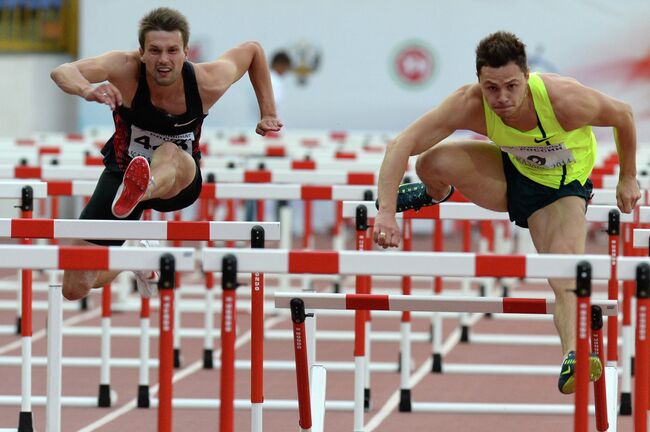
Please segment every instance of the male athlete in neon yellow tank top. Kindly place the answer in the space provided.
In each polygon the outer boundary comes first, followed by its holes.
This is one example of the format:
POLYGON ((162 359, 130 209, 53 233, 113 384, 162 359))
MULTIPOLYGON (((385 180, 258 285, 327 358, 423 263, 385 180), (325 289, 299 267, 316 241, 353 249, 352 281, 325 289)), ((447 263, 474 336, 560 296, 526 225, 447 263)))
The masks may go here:
MULTIPOLYGON (((420 117, 389 144, 380 170, 378 209, 373 232, 375 242, 384 248, 398 246, 400 236, 394 212, 434 204, 448 199, 456 188, 467 198, 478 205, 496 211, 508 211, 516 225, 528 228, 539 253, 584 254, 586 235, 585 208, 592 188, 588 178, 595 161, 596 143, 590 126, 608 126, 613 128, 620 162, 617 205, 625 213, 630 213, 641 196, 636 178, 636 134, 632 111, 627 104, 580 84, 574 79, 553 74, 529 74, 524 44, 512 33, 497 32, 483 39, 476 48, 476 69, 479 83, 467 85, 454 92, 437 107, 420 117), (489 137, 492 142, 478 141, 440 142, 457 130, 469 130, 489 137), (419 155, 415 168, 422 183, 398 186, 411 155, 419 155)), ((558 385, 562 393, 574 391, 574 352, 576 345, 576 310, 575 281, 549 279, 556 301, 554 319, 562 344, 564 360, 558 385)), ((593 358, 590 363, 592 380, 602 373, 600 362, 593 358)))

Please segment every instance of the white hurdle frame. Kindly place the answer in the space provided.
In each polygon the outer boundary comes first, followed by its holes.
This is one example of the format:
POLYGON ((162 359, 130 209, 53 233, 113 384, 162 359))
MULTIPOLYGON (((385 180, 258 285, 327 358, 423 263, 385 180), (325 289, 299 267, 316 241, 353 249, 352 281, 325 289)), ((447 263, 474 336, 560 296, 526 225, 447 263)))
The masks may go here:
MULTIPOLYGON (((193 271, 195 266, 194 248, 151 248, 145 249, 137 247, 68 247, 23 245, 19 246, 9 245, 0 245, 0 268, 5 269, 23 268, 32 269, 120 270, 158 270, 160 265, 159 261, 161 254, 168 253, 174 256, 177 271, 193 271), (91 248, 95 253, 88 253, 91 248)), ((48 331, 47 394, 45 398, 47 430, 51 432, 61 432, 61 406, 96 406, 98 400, 93 397, 62 397, 61 391, 62 361, 62 286, 53 284, 48 291, 50 306, 48 310, 48 331)), ((28 368, 30 372, 29 379, 21 384, 22 388, 29 384, 30 389, 19 398, 21 407, 25 405, 25 395, 28 394, 33 402, 43 399, 31 396, 31 364, 28 368)), ((14 397, 0 397, 0 405, 14 405, 16 401, 14 397)), ((113 403, 116 397, 111 393, 110 397, 113 403)), ((28 350, 31 354, 31 345, 28 350)), ((26 373, 23 369, 23 378, 26 373)))
MULTIPOLYGON (((252 251, 214 248, 203 250, 203 263, 205 271, 221 271, 221 258, 227 254, 235 255, 238 263, 238 272, 259 271, 278 273, 321 273, 399 275, 488 276, 537 277, 549 277, 568 278, 575 277, 575 270, 579 262, 588 261, 592 267, 592 279, 608 279, 610 275, 610 257, 599 255, 565 255, 555 254, 539 255, 483 256, 465 253, 361 252, 354 251, 326 252, 295 252, 283 250, 252 251)), ((650 263, 650 258, 628 257, 621 257, 617 259, 618 275, 621 280, 634 280, 636 276, 636 267, 641 263, 650 263)), ((571 413, 571 408, 530 405, 523 412, 554 413, 571 413)), ((355 398, 355 431, 363 418, 363 399, 359 400, 358 394, 355 398)), ((413 410, 432 411, 442 407, 432 405, 414 404, 413 410)), ((609 419, 616 419, 616 409, 608 405, 609 419)), ((356 371, 355 376, 357 384, 363 378, 363 371, 356 371)), ((607 365, 604 376, 616 376, 616 372, 609 371, 607 365)), ((462 409, 451 404, 445 404, 445 408, 462 409)), ((615 392, 615 388, 608 383, 608 392, 615 392)), ((477 409, 478 405, 474 406, 462 404, 468 409, 477 409)), ((498 410, 505 405, 500 404, 494 408, 498 410)))

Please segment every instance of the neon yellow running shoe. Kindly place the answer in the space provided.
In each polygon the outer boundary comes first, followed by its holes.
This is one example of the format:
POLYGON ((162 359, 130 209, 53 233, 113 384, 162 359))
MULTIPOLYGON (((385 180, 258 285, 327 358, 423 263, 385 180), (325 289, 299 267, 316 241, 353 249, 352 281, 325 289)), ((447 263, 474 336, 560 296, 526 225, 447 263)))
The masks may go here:
MULTIPOLYGON (((558 383, 559 391, 564 394, 570 394, 575 392, 575 372, 576 360, 574 351, 570 351, 566 358, 563 361, 558 383)), ((591 382, 599 380, 602 375, 603 369, 602 364, 599 358, 595 353, 590 353, 589 374, 589 378, 591 382)))

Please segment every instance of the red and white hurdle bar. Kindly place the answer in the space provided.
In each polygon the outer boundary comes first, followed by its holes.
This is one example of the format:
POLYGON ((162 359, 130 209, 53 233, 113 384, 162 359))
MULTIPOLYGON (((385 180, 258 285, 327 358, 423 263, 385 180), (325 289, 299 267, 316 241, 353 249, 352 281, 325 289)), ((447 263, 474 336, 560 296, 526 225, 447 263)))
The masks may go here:
MULTIPOLYGON (((412 210, 396 214, 396 218, 411 219, 427 219, 466 220, 487 220, 491 221, 504 220, 509 220, 508 213, 489 210, 472 203, 466 203, 446 202, 437 205, 423 208, 417 212, 412 210)), ((355 217, 358 206, 366 207, 369 219, 377 216, 377 210, 374 202, 360 201, 345 201, 343 204, 343 218, 350 218, 355 217)), ((596 204, 588 206, 586 216, 588 222, 608 222, 609 212, 612 210, 617 209, 616 205, 608 205, 596 204)), ((626 214, 624 213, 620 215, 620 222, 634 222, 634 213, 626 214)), ((615 194, 613 197, 614 201, 611 201, 612 197, 609 191, 602 190, 602 200, 610 203, 615 202, 615 194)))
MULTIPOLYGON (((424 208, 417 212, 413 210, 396 214, 398 218, 404 219, 405 224, 412 219, 452 220, 501 221, 508 221, 508 213, 488 210, 471 203, 458 203, 448 202, 438 205, 424 208)), ((608 223, 612 226, 612 212, 616 214, 615 223, 617 234, 619 222, 632 223, 635 219, 635 214, 621 214, 615 205, 589 205, 586 216, 588 222, 608 223)), ((356 217, 359 207, 365 210, 369 218, 374 218, 378 212, 373 202, 355 201, 344 201, 343 206, 343 218, 356 217)), ((617 333, 610 330, 609 334, 615 336, 609 346, 607 359, 616 361, 617 333)), ((614 284, 615 270, 613 267, 610 282, 609 299, 618 298, 618 286, 614 284)), ((616 198, 608 191, 602 191, 602 202, 616 198)), ((608 321, 608 329, 616 328, 617 317, 611 317, 608 321)), ((609 248, 613 257, 617 254, 616 244, 609 248)), ((439 318, 435 317, 434 328, 440 328, 439 318)), ((435 345, 440 345, 436 342, 439 338, 434 337, 434 357, 436 350, 435 345)), ((441 235, 436 230, 436 240, 442 241, 441 235)), ((616 242, 616 238, 610 238, 610 243, 616 242)), ((409 245, 405 237, 404 246, 409 245)))
POLYGON ((22 199, 25 192, 25 188, 31 188, 31 193, 34 198, 40 199, 47 198, 48 194, 48 187, 46 183, 40 181, 20 180, 2 180, 0 183, 0 199, 22 199))
POLYGON ((251 231, 255 226, 259 226, 265 231, 265 240, 280 240, 280 222, 219 222, 197 221, 136 221, 90 220, 43 219, 0 219, 0 238, 32 238, 55 239, 114 239, 137 240, 144 239, 153 240, 186 241, 251 240, 251 231))
MULTIPOLYGON (((526 314, 553 314, 555 303, 554 299, 534 298, 498 298, 444 297, 429 295, 394 295, 372 294, 343 294, 288 292, 278 292, 274 294, 276 308, 290 308, 290 299, 298 297, 302 299, 306 309, 347 310, 421 311, 432 312, 457 312, 480 313, 526 314)), ((601 308, 603 315, 612 316, 618 314, 618 302, 611 300, 599 300, 591 303, 601 308)))
MULTIPOLYGON (((302 252, 280 251, 238 251, 213 249, 204 251, 203 261, 205 271, 219 271, 218 260, 228 253, 234 253, 243 272, 262 267, 268 272, 313 273, 328 274, 338 272, 344 274, 358 274, 427 275, 440 274, 446 276, 464 276, 561 277, 571 277, 578 262, 584 260, 590 261, 594 268, 594 279, 609 279, 609 257, 604 256, 539 255, 521 256, 479 256, 475 254, 442 254, 426 253, 372 252, 360 254, 356 252, 302 252)), ((636 266, 650 260, 635 257, 617 259, 620 279, 629 280, 635 278, 636 266)))
MULTIPOLYGON (((425 309, 432 312, 447 310, 451 307, 463 310, 462 299, 438 302, 430 297, 414 298, 407 296, 388 296, 361 294, 338 294, 322 296, 317 294, 304 296, 299 293, 292 294, 276 294, 276 307, 291 308, 292 319, 294 323, 297 381, 300 400, 300 424, 303 430, 311 430, 311 418, 309 394, 309 379, 306 372, 307 359, 304 353, 306 340, 301 340, 300 336, 304 332, 305 302, 313 309, 396 310, 416 310, 425 309)), ((587 367, 589 352, 589 344, 587 313, 591 291, 591 266, 583 260, 577 267, 577 293, 578 297, 577 320, 578 343, 577 380, 574 429, 580 431, 587 431, 588 395, 587 391, 588 377, 587 367)), ((501 300, 501 308, 495 309, 493 300, 487 302, 487 307, 480 308, 479 312, 490 312, 496 310, 514 313, 546 313, 551 311, 546 300, 512 299, 507 301, 501 300)), ((355 378, 355 399, 354 432, 363 431, 363 402, 359 391, 363 384, 363 362, 360 362, 355 378)), ((600 432, 608 429, 605 388, 605 383, 595 384, 597 428, 600 432)), ((602 349, 602 317, 600 308, 595 306, 592 326, 595 332, 594 339, 594 351, 604 360, 602 349)), ((410 399, 410 387, 403 387, 401 392, 400 411, 413 411, 410 399)), ((509 405, 507 409, 526 413, 532 407, 521 405, 509 405)), ((481 299, 474 299, 467 310, 475 311, 481 299)), ((440 411, 429 403, 426 408, 421 406, 420 411, 440 411)), ((481 412, 496 412, 500 409, 482 407, 481 412)), ((613 307, 611 313, 616 313, 615 302, 610 302, 613 307)), ((611 399, 610 406, 615 406, 615 402, 611 399)), ((616 416, 615 407, 612 412, 616 416)))
MULTIPOLYGON (((29 245, 17 246, 0 245, 0 268, 11 269, 15 268, 77 270, 158 270, 161 266, 161 257, 167 257, 176 263, 176 269, 182 271, 193 271, 195 267, 194 248, 163 248, 95 247, 33 246, 29 245)), ((81 398, 63 399, 61 395, 61 380, 62 338, 61 328, 62 316, 62 299, 60 286, 52 286, 49 292, 51 304, 48 313, 48 362, 46 408, 46 418, 49 431, 57 432, 61 430, 61 407, 64 403, 79 406, 88 406, 97 402, 96 398, 81 398)), ((31 411, 31 334, 23 338, 23 355, 25 359, 22 372, 21 418, 31 411)), ((173 331, 168 325, 170 318, 167 312, 173 310, 173 306, 169 306, 161 315, 161 355, 166 352, 163 347, 169 345, 169 351, 172 356, 173 331)), ((171 387, 172 365, 169 361, 161 359, 159 372, 161 397, 171 387)), ((168 305, 173 304, 173 290, 161 291, 161 301, 168 305)), ((23 317, 26 323, 31 323, 31 317, 23 317)), ((171 392, 169 392, 169 405, 171 408, 171 392)))
MULTIPOLYGON (((224 248, 205 248, 203 252, 203 271, 221 271, 220 261, 225 254, 233 254, 237 258, 239 271, 258 271, 268 273, 319 274, 411 276, 506 277, 539 278, 560 277, 570 278, 574 276, 575 267, 579 261, 589 261, 593 267, 593 278, 607 280, 610 275, 609 263, 611 257, 602 255, 573 255, 551 254, 509 255, 485 255, 470 253, 401 252, 383 251, 294 251, 282 249, 264 250, 236 250, 224 248)), ((635 280, 635 266, 642 262, 650 262, 650 258, 622 257, 618 261, 620 279, 635 280)))
MULTIPOLYGON (((251 240, 253 247, 262 247, 265 239, 278 240, 280 236, 279 223, 231 222, 161 222, 82 220, 70 220, 0 219, 0 237, 29 238, 96 238, 99 232, 99 238, 112 239, 116 238, 131 239, 192 240, 251 240)), ((108 381, 110 345, 109 332, 102 331, 102 383, 100 387, 100 406, 110 406, 108 381)), ((140 375, 139 404, 149 406, 148 387, 148 366, 148 354, 135 365, 141 368, 140 375)), ((253 314, 262 317, 264 313, 263 308, 263 290, 254 293, 253 314)), ((110 301, 104 298, 102 326, 104 331, 110 325, 110 301)), ((263 344, 263 321, 253 328, 255 345, 263 344)), ((140 345, 147 344, 141 355, 148 352, 147 330, 148 326, 148 314, 140 345)), ((212 316, 214 309, 211 298, 206 300, 206 316, 212 316)), ((206 345, 210 348, 206 354, 212 364, 212 342, 206 339, 206 345)), ((22 308, 28 311, 29 323, 31 323, 31 308, 22 308)), ((261 376, 253 367, 252 374, 261 376)))
MULTIPOLYGON (((275 307, 290 309, 294 327, 294 342, 301 428, 305 431, 310 431, 312 412, 319 418, 324 417, 325 402, 319 397, 316 402, 310 401, 310 386, 307 368, 306 346, 308 342, 304 335, 305 309, 316 310, 328 309, 349 310, 381 310, 442 312, 446 311, 491 313, 548 314, 553 312, 554 302, 546 299, 500 299, 500 305, 489 299, 450 298, 446 299, 432 298, 428 296, 344 294, 315 294, 295 292, 295 293, 275 293, 275 307), (463 303, 469 299, 468 305, 463 303)), ((410 386, 405 387, 404 382, 408 382, 409 372, 402 373, 402 380, 400 411, 453 412, 452 405, 458 412, 507 413, 517 412, 522 413, 571 413, 570 407, 547 407, 543 408, 539 405, 523 404, 485 404, 479 409, 477 404, 437 404, 419 403, 414 407, 411 401, 410 386), (407 409, 402 409, 405 404, 407 409)), ((599 380, 595 385, 596 399, 595 412, 599 431, 609 430, 608 418, 616 418, 616 395, 607 399, 604 380, 599 380)), ((602 350, 602 305, 606 308, 608 314, 617 314, 617 305, 615 301, 606 301, 601 305, 593 305, 592 310, 592 349, 604 362, 604 354, 602 350)), ((587 399, 586 394, 587 375, 583 374, 582 379, 583 383, 576 399, 576 413, 582 412, 576 420, 575 430, 586 430, 587 399)), ((364 431, 362 397, 355 398, 355 432, 364 431)), ((362 372, 355 374, 355 382, 361 387, 363 383, 362 372)), ((617 379, 616 374, 609 373, 609 380, 617 379)), ((583 347, 583 357, 590 352, 583 347)), ((359 393, 359 389, 355 388, 355 393, 359 393)), ((586 361, 582 366, 586 369, 586 361)), ((589 304, 588 298, 585 307, 589 304)))

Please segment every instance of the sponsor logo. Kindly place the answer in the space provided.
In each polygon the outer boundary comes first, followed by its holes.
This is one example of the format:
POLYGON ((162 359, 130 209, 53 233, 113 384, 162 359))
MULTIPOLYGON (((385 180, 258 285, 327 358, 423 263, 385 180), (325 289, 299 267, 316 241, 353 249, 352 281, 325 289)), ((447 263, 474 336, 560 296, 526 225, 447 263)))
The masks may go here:
POLYGON ((390 67, 391 75, 395 77, 400 84, 409 88, 420 88, 430 84, 437 69, 437 66, 433 50, 424 42, 415 40, 406 42, 397 47, 390 58, 390 67))
POLYGON ((197 120, 195 119, 193 119, 189 121, 184 123, 176 123, 175 122, 174 127, 178 127, 187 126, 197 120))

